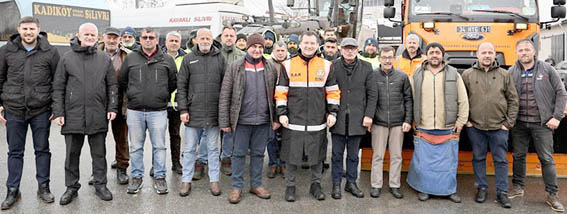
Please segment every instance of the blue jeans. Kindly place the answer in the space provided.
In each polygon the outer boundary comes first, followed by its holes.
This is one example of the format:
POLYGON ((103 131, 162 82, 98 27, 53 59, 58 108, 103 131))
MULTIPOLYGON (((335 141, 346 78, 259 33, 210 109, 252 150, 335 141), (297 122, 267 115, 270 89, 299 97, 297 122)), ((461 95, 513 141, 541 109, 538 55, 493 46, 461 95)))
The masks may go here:
POLYGON ((143 160, 144 144, 146 137, 146 130, 149 130, 150 138, 152 145, 152 151, 153 161, 152 165, 154 169, 154 178, 166 178, 166 154, 165 137, 167 129, 167 110, 146 112, 127 109, 127 116, 128 134, 130 142, 129 147, 131 166, 131 176, 134 178, 142 178, 144 173, 144 165, 143 160))
POLYGON ((250 188, 257 188, 261 186, 262 182, 262 171, 265 151, 270 132, 273 132, 270 124, 258 125, 244 125, 238 124, 238 125, 234 132, 234 152, 232 158, 232 188, 242 190, 244 186, 243 174, 245 169, 246 157, 248 150, 250 150, 250 162, 249 166, 250 180, 250 188))
POLYGON ((233 154, 234 141, 233 136, 233 132, 227 132, 229 133, 224 133, 222 139, 222 147, 221 160, 223 160, 227 158, 231 158, 233 154))
POLYGON ((208 160, 208 153, 207 144, 205 143, 203 143, 203 135, 207 135, 206 134, 204 130, 201 130, 199 133, 199 150, 198 155, 196 161, 198 162, 206 165, 208 163, 207 158, 208 160))
POLYGON ((473 160, 472 160, 474 172, 475 180, 477 184, 477 188, 487 189, 488 187, 486 176, 486 158, 489 146, 492 155, 495 173, 495 180, 497 193, 508 192, 508 162, 506 157, 508 149, 508 130, 492 130, 488 131, 480 130, 471 126, 470 128, 466 128, 469 140, 472 146, 473 156, 473 160))
POLYGON ((268 140, 267 148, 269 159, 268 167, 277 166, 284 166, 286 162, 280 159, 279 150, 282 141, 278 141, 277 136, 277 131, 271 131, 270 136, 268 140))
POLYGON ((33 142, 35 152, 36 174, 36 178, 39 184, 50 183, 50 168, 51 154, 49 146, 49 136, 51 123, 50 123, 49 119, 51 112, 47 111, 26 120, 23 116, 17 116, 5 111, 6 127, 8 147, 8 177, 6 181, 6 186, 9 188, 19 188, 22 175, 24 151, 25 150, 26 136, 28 129, 28 125, 31 126, 33 142))
POLYGON ((358 165, 359 161, 358 155, 359 153, 359 146, 362 139, 363 135, 357 136, 346 136, 342 135, 332 134, 332 167, 331 172, 332 176, 333 184, 340 184, 342 179, 343 168, 343 164, 345 148, 347 153, 346 162, 346 177, 347 181, 351 183, 355 183, 357 178, 358 165))
POLYGON ((182 182, 191 182, 193 176, 194 170, 194 166, 196 159, 196 148, 200 138, 201 142, 201 147, 206 145, 208 150, 208 173, 210 182, 218 182, 220 173, 219 156, 219 150, 218 141, 220 130, 218 127, 199 128, 193 127, 186 127, 185 133, 186 135, 186 144, 185 149, 183 152, 183 169, 182 182), (202 132, 203 130, 201 138, 200 137, 201 130, 202 132))

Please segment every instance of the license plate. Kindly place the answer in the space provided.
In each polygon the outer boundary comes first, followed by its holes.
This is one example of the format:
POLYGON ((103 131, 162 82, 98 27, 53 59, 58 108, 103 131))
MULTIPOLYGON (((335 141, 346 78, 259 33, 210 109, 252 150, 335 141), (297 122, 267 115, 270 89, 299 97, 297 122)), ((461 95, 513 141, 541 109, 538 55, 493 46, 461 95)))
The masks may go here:
POLYGON ((457 30, 456 28, 457 33, 467 33, 471 32, 476 33, 490 33, 491 31, 491 27, 489 26, 457 26, 457 30))

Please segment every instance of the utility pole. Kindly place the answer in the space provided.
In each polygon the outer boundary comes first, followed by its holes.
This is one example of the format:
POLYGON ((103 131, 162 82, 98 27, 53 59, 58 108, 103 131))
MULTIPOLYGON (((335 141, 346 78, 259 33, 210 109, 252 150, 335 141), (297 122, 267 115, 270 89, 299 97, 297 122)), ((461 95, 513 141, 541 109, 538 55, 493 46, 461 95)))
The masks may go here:
POLYGON ((315 0, 315 14, 317 17, 320 16, 320 12, 318 11, 320 11, 320 7, 319 2, 321 0, 315 0))
POLYGON ((354 20, 349 20, 352 24, 353 25, 352 32, 352 38, 354 38, 356 39, 357 26, 358 22, 358 16, 360 1, 358 0, 356 0, 356 5, 354 10, 349 18, 354 18, 354 20))
POLYGON ((271 24, 275 24, 274 15, 274 11, 273 4, 272 0, 268 0, 269 11, 270 21, 271 24))

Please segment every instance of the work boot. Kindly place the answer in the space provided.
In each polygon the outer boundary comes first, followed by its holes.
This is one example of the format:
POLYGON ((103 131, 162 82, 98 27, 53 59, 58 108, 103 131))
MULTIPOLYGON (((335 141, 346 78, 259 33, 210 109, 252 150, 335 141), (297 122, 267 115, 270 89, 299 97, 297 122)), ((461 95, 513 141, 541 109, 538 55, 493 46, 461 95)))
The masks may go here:
POLYGON ((269 191, 262 187, 258 187, 256 188, 251 188, 249 192, 253 194, 262 199, 270 199, 271 195, 269 191))
POLYGON ((504 208, 508 208, 508 209, 512 207, 512 205, 510 199, 508 197, 507 193, 503 192, 504 193, 497 193, 497 201, 500 205, 500 206, 504 208))
POLYGON ((72 202, 72 200, 78 196, 77 192, 78 190, 70 188, 67 188, 63 195, 61 196, 60 201, 60 205, 66 205, 72 202))
POLYGON ((285 196, 285 200, 289 202, 294 202, 296 199, 295 190, 296 190, 295 186, 288 186, 286 187, 285 196))
POLYGON ((478 188, 475 198, 475 201, 478 203, 484 203, 486 201, 487 197, 487 189, 483 188, 478 188))
POLYGON ((231 160, 230 158, 223 158, 225 159, 221 160, 221 172, 226 175, 229 176, 231 176, 232 173, 231 160))
POLYGON ((234 189, 230 192, 229 197, 229 203, 234 204, 236 204, 240 202, 241 200, 242 191, 237 189, 234 189))
POLYGON ((547 197, 546 204, 550 206, 553 211, 560 212, 564 212, 565 210, 563 206, 559 200, 559 199, 556 193, 549 193, 547 197))
POLYGON ((394 197, 394 198, 398 199, 402 199, 403 198, 403 194, 401 193, 400 188, 390 188, 390 192, 394 197))
POLYGON ((311 195, 316 199, 320 201, 325 199, 325 195, 322 191, 322 189, 320 183, 316 183, 316 182, 311 184, 310 191, 311 195))
POLYGON ((354 196, 358 198, 363 198, 364 196, 363 192, 359 189, 356 183, 347 182, 345 186, 345 192, 349 192, 354 196))
POLYGON ((154 182, 154 189, 156 189, 156 193, 161 195, 162 194, 167 194, 168 192, 167 182, 166 182, 165 178, 156 178, 154 182))
POLYGON ((95 182, 94 177, 92 174, 89 178, 88 183, 88 185, 94 185, 95 182))
POLYGON ((1 210, 6 210, 12 208, 15 203, 21 199, 21 194, 18 188, 9 188, 7 192, 7 194, 6 199, 2 202, 1 206, 1 210))
POLYGON ((50 191, 49 183, 43 183, 45 184, 40 184, 38 187, 37 195, 43 202, 48 203, 53 203, 54 201, 54 197, 52 193, 50 191))
POLYGON ((127 189, 127 193, 130 194, 136 194, 142 188, 143 180, 142 178, 134 178, 132 177, 129 182, 129 184, 127 189))
POLYGON ((175 162, 174 164, 173 162, 172 171, 177 173, 177 174, 181 175, 183 174, 183 170, 182 172, 183 168, 182 166, 179 162, 175 162))
POLYGON ((451 195, 450 194, 449 198, 452 202, 457 203, 461 203, 461 200, 460 195, 459 197, 456 193, 451 195))
POLYGON ((192 180, 199 180, 203 177, 205 165, 197 161, 195 163, 194 172, 192 180))
POLYGON ((191 183, 187 182, 182 182, 182 183, 179 193, 180 196, 184 197, 189 195, 191 190, 191 183))
POLYGON ((511 199, 517 197, 522 197, 524 194, 524 188, 522 186, 514 184, 512 188, 511 189, 508 194, 508 198, 511 199))
POLYGON ((379 197, 381 192, 381 188, 376 188, 372 187, 370 191, 370 196, 374 198, 378 198, 379 197))
POLYGON ((418 195, 418 199, 421 201, 427 201, 429 198, 429 194, 420 192, 418 195))
POLYGON ((275 178, 277 171, 277 166, 273 165, 275 166, 271 166, 267 173, 267 177, 271 179, 275 178))
POLYGON ((210 190, 213 196, 219 196, 221 194, 221 190, 220 187, 219 182, 210 182, 210 190))
POLYGON ((333 199, 340 199, 342 198, 341 187, 341 183, 334 183, 332 188, 332 192, 331 195, 333 199))
POLYGON ((108 189, 106 186, 101 186, 103 187, 96 188, 96 190, 95 194, 102 200, 107 201, 111 201, 113 199, 112 194, 108 189))
POLYGON ((111 164, 111 168, 113 169, 117 168, 117 162, 115 159, 111 164))
POLYGON ((129 179, 126 169, 121 168, 117 168, 117 180, 119 184, 123 185, 128 184, 128 177, 129 179))

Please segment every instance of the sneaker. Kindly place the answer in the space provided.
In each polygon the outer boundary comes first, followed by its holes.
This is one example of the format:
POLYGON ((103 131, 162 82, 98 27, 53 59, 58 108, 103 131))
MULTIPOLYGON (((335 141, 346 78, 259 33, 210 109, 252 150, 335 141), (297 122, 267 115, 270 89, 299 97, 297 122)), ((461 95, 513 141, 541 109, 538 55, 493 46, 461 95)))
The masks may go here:
POLYGON ((167 184, 165 178, 156 178, 154 182, 154 189, 156 189, 157 194, 167 194, 168 192, 167 184))
POLYGON ((182 166, 179 162, 175 162, 177 163, 174 163, 172 167, 172 171, 177 173, 177 174, 181 175, 183 174, 183 170, 182 172, 183 168, 182 166))
POLYGON ((564 212, 565 210, 558 197, 557 194, 550 193, 547 197, 546 204, 550 206, 553 211, 560 212, 564 212))
POLYGON ((128 176, 127 171, 126 169, 118 168, 117 169, 117 180, 119 184, 123 185, 128 184, 128 176))
POLYGON ((509 193, 508 194, 508 198, 512 199, 513 198, 518 197, 522 197, 524 194, 524 188, 518 185, 513 185, 513 186, 509 193))
POLYGON ((142 178, 130 178, 130 179, 127 191, 128 194, 134 194, 138 193, 141 188, 142 188, 143 180, 142 178))

